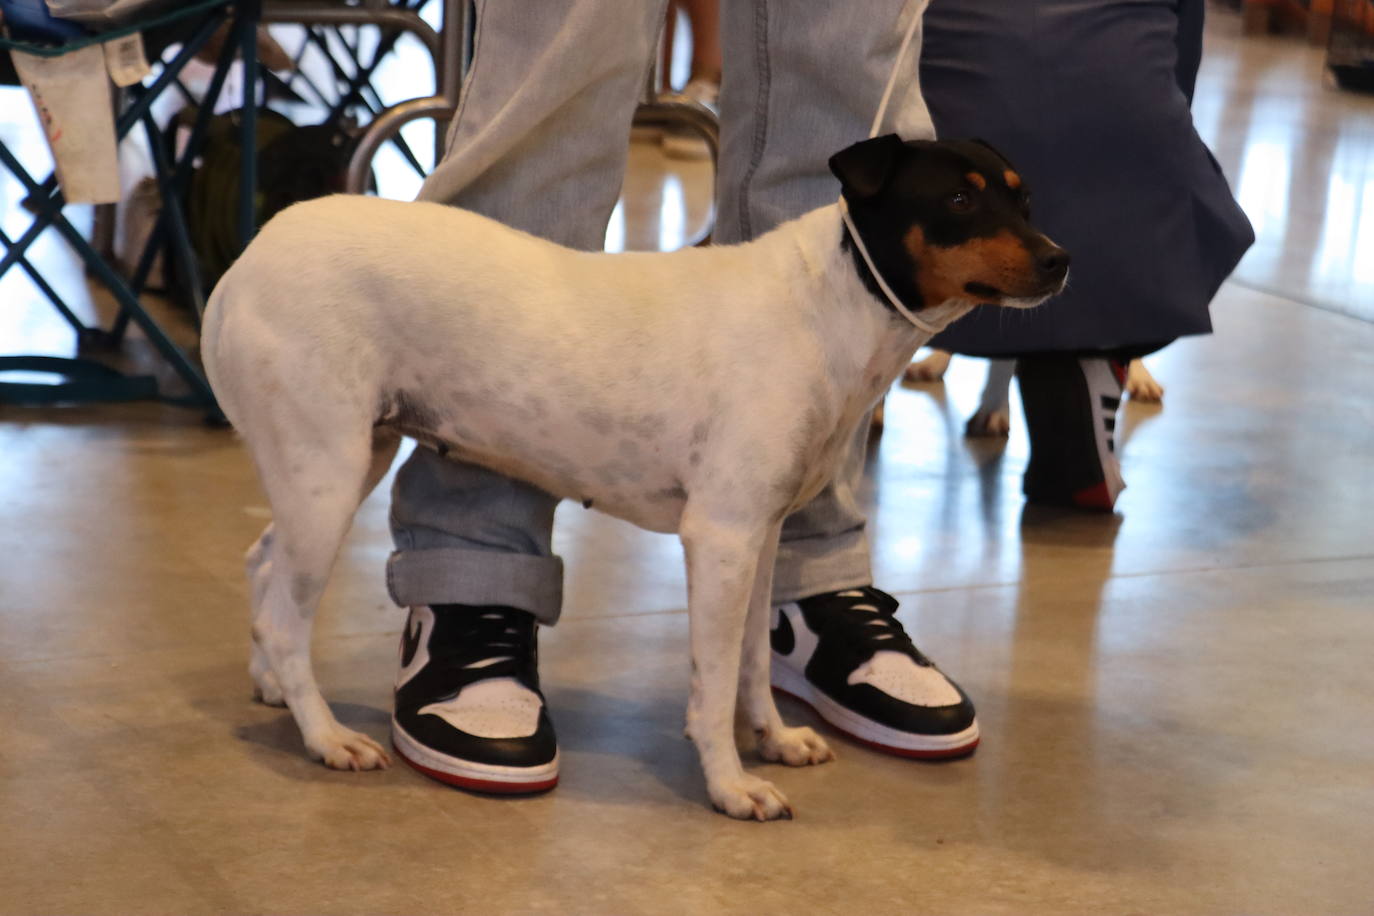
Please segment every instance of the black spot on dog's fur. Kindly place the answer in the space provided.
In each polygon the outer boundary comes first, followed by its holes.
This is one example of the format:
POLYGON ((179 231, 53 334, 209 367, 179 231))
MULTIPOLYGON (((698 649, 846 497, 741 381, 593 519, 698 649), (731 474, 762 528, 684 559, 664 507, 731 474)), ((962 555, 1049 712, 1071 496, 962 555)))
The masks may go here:
POLYGON ((438 428, 443 418, 424 399, 404 390, 398 390, 384 397, 379 408, 379 423, 390 426, 405 432, 429 432, 438 428))
POLYGON ((587 409, 579 412, 577 416, 579 420, 600 435, 609 435, 614 427, 614 419, 610 414, 604 411, 593 409, 587 409))
POLYGON ((667 426, 667 418, 661 415, 651 414, 645 414, 634 417, 626 417, 621 420, 621 426, 625 431, 642 440, 654 439, 661 435, 667 426))
MULTIPOLYGON (((291 599, 301 608, 302 613, 306 612, 307 606, 319 588, 319 578, 307 573, 297 573, 292 578, 290 588, 291 599)), ((308 610, 313 612, 313 607, 308 610)))

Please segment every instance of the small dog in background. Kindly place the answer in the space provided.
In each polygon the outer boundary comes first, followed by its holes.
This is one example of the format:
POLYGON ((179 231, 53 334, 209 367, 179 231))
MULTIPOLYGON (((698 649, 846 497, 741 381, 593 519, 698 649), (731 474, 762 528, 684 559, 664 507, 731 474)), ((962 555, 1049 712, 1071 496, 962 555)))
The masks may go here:
MULTIPOLYGON (((1015 359, 990 359, 988 372, 978 408, 966 424, 965 435, 972 437, 1006 437, 1010 429, 1009 388, 1015 373, 1015 359)), ((1125 386, 1127 393, 1134 400, 1153 403, 1162 402, 1164 388, 1150 373, 1140 358, 1129 361, 1125 386)), ((904 383, 918 383, 940 381, 950 365, 952 353, 932 348, 928 356, 907 366, 902 375, 904 383)), ((875 411, 875 418, 882 415, 875 411)), ((876 421, 881 426, 881 418, 876 421)))

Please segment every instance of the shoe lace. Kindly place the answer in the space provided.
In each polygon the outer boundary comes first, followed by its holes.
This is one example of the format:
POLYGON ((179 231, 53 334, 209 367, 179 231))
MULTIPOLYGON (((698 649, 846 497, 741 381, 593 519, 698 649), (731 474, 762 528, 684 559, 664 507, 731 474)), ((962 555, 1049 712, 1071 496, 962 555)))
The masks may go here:
POLYGON ((432 641, 429 648, 431 663, 452 670, 462 670, 466 675, 466 680, 476 680, 472 675, 480 671, 480 678, 515 677, 523 682, 528 681, 534 668, 536 626, 528 613, 517 609, 497 606, 475 607, 436 606, 435 611, 449 618, 443 641, 432 641))
POLYGON ((831 596, 826 628, 841 631, 845 641, 870 655, 882 650, 899 652, 910 657, 924 667, 932 663, 920 652, 895 616, 899 603, 894 597, 872 586, 841 591, 831 596))

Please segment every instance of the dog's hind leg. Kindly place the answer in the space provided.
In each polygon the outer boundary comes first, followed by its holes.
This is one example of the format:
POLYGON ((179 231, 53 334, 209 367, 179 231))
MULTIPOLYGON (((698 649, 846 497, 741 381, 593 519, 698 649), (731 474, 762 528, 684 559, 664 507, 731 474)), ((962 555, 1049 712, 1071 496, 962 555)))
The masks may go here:
POLYGON ((1010 431, 1009 387, 1015 372, 1016 361, 1011 359, 991 359, 989 363, 988 373, 978 410, 969 420, 964 434, 971 437, 1006 437, 1010 431))
MULTIPOLYGON (((255 680, 266 699, 274 699, 273 683, 297 722, 310 755, 332 768, 357 770, 387 767, 391 760, 376 741, 339 724, 319 691, 310 662, 310 642, 314 614, 340 545, 362 497, 385 472, 395 451, 396 439, 389 434, 369 447, 372 431, 364 427, 355 438, 346 432, 329 436, 328 443, 311 436, 306 446, 279 426, 277 435, 249 442, 274 512, 273 523, 249 555, 255 604, 253 626, 255 680)), ((331 427, 319 417, 306 427, 314 432, 331 427)), ((347 431, 346 423, 335 428, 347 431)))
POLYGON ((693 511, 690 501, 679 529, 687 560, 691 652, 694 671, 687 715, 687 731, 699 751, 710 798, 716 808, 735 818, 766 820, 791 817, 792 811, 782 793, 773 784, 744 772, 734 737, 734 720, 746 615, 765 535, 763 527, 751 528, 732 522, 720 522, 693 511))
MULTIPOLYGON (((270 522, 259 538, 247 553, 245 565, 252 592, 252 616, 254 620, 263 606, 270 574, 274 527, 270 522)), ((254 639, 249 669, 254 685, 254 698, 268 706, 286 706, 281 688, 262 645, 254 639)), ((364 500, 389 469, 401 437, 387 429, 374 432, 371 465, 362 487, 361 498, 364 500)))
POLYGON ((834 759, 833 752, 823 738, 810 727, 790 727, 784 724, 776 707, 770 680, 771 651, 769 633, 772 605, 772 581, 780 528, 774 527, 760 556, 746 620, 739 686, 739 705, 743 717, 756 736, 760 755, 766 760, 797 766, 822 763, 834 759))

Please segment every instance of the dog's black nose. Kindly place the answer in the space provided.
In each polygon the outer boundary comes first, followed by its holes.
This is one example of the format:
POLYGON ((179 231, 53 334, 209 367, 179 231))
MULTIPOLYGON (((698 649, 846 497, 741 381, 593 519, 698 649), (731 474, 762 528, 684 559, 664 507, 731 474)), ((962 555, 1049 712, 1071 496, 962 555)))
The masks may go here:
POLYGON ((1040 254, 1037 261, 1037 265, 1042 274, 1052 279, 1061 279, 1067 274, 1071 259, 1069 252, 1062 248, 1052 245, 1040 254))

